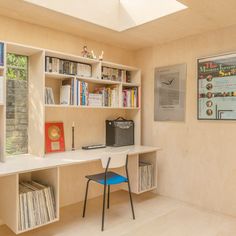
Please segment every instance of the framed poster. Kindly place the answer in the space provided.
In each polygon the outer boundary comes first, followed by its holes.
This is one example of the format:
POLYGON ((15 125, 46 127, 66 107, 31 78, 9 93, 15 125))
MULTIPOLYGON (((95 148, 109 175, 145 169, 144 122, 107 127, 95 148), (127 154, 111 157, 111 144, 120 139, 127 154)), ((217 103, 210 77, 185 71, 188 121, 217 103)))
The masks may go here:
POLYGON ((186 64, 178 64, 180 65, 166 66, 168 67, 155 68, 155 72, 154 95, 154 121, 185 121, 185 111, 186 77, 186 68, 187 68, 186 64))
POLYGON ((236 120, 236 54, 227 54, 224 55, 206 58, 198 59, 198 120, 236 120))
POLYGON ((57 152, 61 152, 65 151, 64 134, 63 122, 46 122, 45 125, 45 152, 48 153, 57 152))

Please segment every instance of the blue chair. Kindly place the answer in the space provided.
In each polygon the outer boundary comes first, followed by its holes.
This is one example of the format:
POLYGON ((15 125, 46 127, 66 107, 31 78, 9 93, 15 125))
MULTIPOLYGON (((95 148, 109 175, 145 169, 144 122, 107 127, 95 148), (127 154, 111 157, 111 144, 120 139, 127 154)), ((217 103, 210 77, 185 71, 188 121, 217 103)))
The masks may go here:
POLYGON ((93 181, 99 184, 104 185, 103 201, 102 220, 102 225, 101 229, 103 232, 104 228, 105 209, 106 199, 106 189, 108 188, 107 204, 107 208, 109 209, 110 203, 110 186, 123 183, 127 183, 128 187, 129 196, 130 200, 133 219, 135 219, 134 209, 133 204, 130 185, 129 177, 128 172, 128 153, 127 151, 119 152, 104 153, 103 157, 101 158, 103 169, 104 167, 106 172, 93 175, 86 176, 87 180, 87 184, 86 188, 84 204, 83 211, 83 217, 85 217, 87 198, 89 185, 90 181, 93 181), (125 167, 126 173, 126 177, 123 176, 111 171, 107 171, 111 168, 118 168, 121 167, 125 167))

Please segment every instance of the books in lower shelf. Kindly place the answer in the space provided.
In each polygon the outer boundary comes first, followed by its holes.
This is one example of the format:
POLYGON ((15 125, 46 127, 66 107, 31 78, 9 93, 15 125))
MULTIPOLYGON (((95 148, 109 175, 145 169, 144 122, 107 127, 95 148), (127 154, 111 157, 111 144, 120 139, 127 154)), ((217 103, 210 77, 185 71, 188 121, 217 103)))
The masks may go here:
POLYGON ((18 230, 22 231, 50 222, 56 219, 56 206, 54 194, 52 186, 47 186, 34 181, 28 182, 21 182, 19 185, 19 217, 18 230))
POLYGON ((53 92, 52 88, 49 87, 45 87, 45 104, 55 104, 53 92))
POLYGON ((144 162, 139 162, 139 191, 144 191, 152 188, 153 186, 154 188, 154 169, 152 164, 144 162))
POLYGON ((138 88, 136 87, 132 88, 127 88, 123 89, 123 106, 126 107, 138 107, 139 105, 138 92, 138 88))
POLYGON ((87 82, 81 81, 77 79, 66 79, 68 80, 63 80, 62 85, 60 91, 60 104, 68 105, 83 106, 93 106, 100 107, 104 106, 111 107, 118 107, 118 88, 116 87, 95 87, 92 92, 89 92, 89 85, 87 82))

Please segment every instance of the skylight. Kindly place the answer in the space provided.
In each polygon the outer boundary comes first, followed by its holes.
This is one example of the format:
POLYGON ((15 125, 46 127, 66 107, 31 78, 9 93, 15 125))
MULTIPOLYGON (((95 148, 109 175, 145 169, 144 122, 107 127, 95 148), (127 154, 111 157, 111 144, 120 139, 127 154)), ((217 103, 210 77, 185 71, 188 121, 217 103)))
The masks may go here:
POLYGON ((67 15, 92 23, 120 32, 140 25, 157 19, 182 10, 187 8, 186 6, 179 2, 175 0, 62 0, 58 1, 52 0, 24 0, 24 1, 67 15))

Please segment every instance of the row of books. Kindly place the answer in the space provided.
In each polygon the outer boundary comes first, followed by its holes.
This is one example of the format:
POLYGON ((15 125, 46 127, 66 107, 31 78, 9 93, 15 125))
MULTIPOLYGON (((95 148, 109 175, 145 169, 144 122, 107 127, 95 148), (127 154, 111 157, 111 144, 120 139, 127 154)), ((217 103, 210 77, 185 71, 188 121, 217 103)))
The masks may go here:
POLYGON ((122 82, 131 82, 131 72, 129 71, 122 70, 120 69, 107 67, 103 66, 102 69, 102 79, 107 80, 117 81, 122 82))
POLYGON ((46 65, 45 66, 46 72, 59 73, 61 74, 74 75, 85 77, 92 77, 92 69, 91 65, 77 62, 70 61, 53 57, 46 56, 45 61, 46 65))
POLYGON ((34 181, 28 182, 21 182, 19 185, 19 222, 18 227, 20 231, 26 230, 52 221, 56 218, 56 208, 55 199, 54 195, 53 188, 34 181))
POLYGON ((154 169, 152 164, 144 162, 139 162, 139 191, 144 191, 150 189, 154 186, 154 169))
POLYGON ((80 81, 77 79, 69 79, 67 80, 63 80, 62 85, 60 91, 60 104, 66 105, 87 106, 99 106, 118 107, 118 88, 116 87, 111 88, 109 87, 95 87, 93 91, 94 92, 89 92, 88 82, 80 81))
POLYGON ((4 66, 4 44, 2 43, 0 43, 0 66, 4 66))
POLYGON ((139 103, 138 94, 138 88, 136 87, 134 88, 129 88, 123 89, 122 94, 123 92, 123 107, 137 107, 139 106, 138 101, 139 103))
POLYGON ((53 91, 51 87, 45 87, 45 104, 55 104, 53 91))

